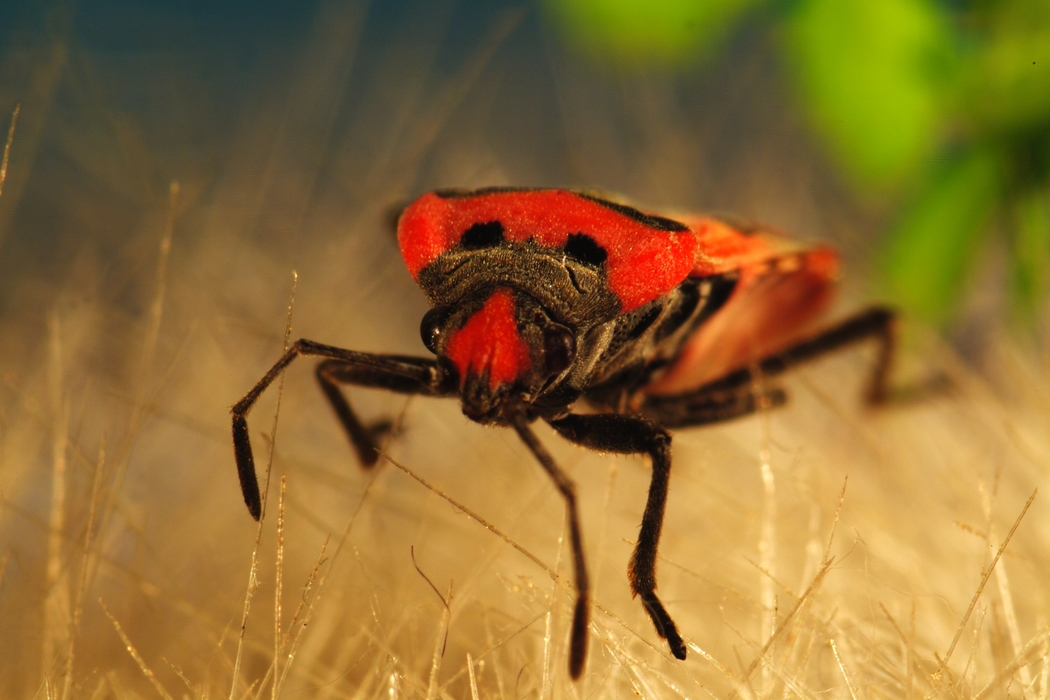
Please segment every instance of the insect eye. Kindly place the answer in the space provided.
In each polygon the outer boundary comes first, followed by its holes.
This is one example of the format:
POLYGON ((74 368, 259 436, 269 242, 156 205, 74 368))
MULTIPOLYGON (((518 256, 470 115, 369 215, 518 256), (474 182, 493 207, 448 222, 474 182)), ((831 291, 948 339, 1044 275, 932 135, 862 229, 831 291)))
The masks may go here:
POLYGON ((429 310, 423 317, 421 321, 420 328, 421 338, 423 343, 430 352, 437 354, 438 343, 444 331, 444 327, 453 308, 446 306, 441 306, 429 310))
POLYGON ((544 350, 545 366, 549 375, 558 375, 571 365, 576 355, 576 339, 574 334, 566 327, 556 324, 548 324, 544 329, 544 350))

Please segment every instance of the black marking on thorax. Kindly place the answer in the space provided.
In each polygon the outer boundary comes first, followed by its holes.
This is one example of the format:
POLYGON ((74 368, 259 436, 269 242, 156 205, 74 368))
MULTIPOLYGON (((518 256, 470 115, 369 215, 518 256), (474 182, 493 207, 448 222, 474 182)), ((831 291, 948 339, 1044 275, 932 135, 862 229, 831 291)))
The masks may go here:
POLYGON ((477 250, 491 247, 501 244, 504 240, 504 228, 499 220, 482 223, 477 223, 473 225, 464 232, 459 240, 458 247, 464 250, 477 250))
POLYGON ((736 287, 739 276, 736 272, 699 278, 689 278, 665 296, 616 319, 608 346, 588 377, 579 379, 584 382, 582 387, 589 399, 601 405, 616 405, 625 393, 630 394, 651 381, 654 373, 672 362, 688 339, 709 319, 726 304, 736 287))
POLYGON ((570 257, 582 263, 597 267, 603 265, 608 257, 607 251, 592 237, 581 232, 569 235, 563 250, 570 257))

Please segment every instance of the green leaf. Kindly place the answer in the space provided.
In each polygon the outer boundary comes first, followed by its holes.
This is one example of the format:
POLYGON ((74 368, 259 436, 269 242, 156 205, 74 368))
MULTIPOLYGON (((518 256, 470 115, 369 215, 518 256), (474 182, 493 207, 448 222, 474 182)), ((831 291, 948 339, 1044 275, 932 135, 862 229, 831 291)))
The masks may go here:
POLYGON ((937 151, 947 89, 956 72, 952 46, 955 39, 949 20, 939 4, 931 0, 800 0, 786 21, 786 48, 810 117, 845 172, 862 188, 877 190, 893 189, 919 174, 937 151))
POLYGON ((948 163, 929 180, 926 188, 891 232, 884 245, 882 260, 882 279, 888 299, 909 313, 931 323, 941 324, 947 319, 956 303, 967 275, 986 235, 1002 189, 1002 175, 997 155, 991 150, 974 149, 948 163))
POLYGON ((543 0, 546 10, 571 41, 599 60, 608 61, 624 66, 641 65, 672 66, 695 60, 700 56, 711 51, 728 32, 739 15, 750 7, 765 0, 543 0))
POLYGON ((1029 23, 1003 22, 986 42, 973 55, 967 66, 967 78, 963 85, 963 112, 969 122, 982 132, 1005 132, 1035 128, 1050 129, 1050 16, 1045 11, 1041 20, 1036 19, 1029 23))

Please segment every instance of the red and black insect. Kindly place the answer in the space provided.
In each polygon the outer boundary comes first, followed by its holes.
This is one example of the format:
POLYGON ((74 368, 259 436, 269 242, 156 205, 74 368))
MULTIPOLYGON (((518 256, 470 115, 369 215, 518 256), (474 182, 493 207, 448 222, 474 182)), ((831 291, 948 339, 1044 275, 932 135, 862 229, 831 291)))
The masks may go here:
POLYGON ((459 397, 464 414, 480 423, 512 427, 554 481, 567 504, 577 595, 571 633, 569 671, 577 679, 585 664, 589 615, 588 580, 574 485, 529 427, 541 419, 567 440, 595 450, 651 456, 652 477, 638 539, 628 567, 629 584, 676 659, 686 658, 686 644, 656 593, 656 558, 668 489, 671 455, 669 428, 716 423, 786 402, 774 378, 792 367, 865 338, 877 339, 880 348, 866 397, 871 402, 883 401, 894 344, 895 315, 887 308, 873 307, 827 328, 812 327, 832 299, 838 263, 833 249, 798 245, 760 228, 735 225, 713 217, 665 218, 583 192, 554 189, 490 188, 472 191, 448 190, 426 194, 402 211, 398 224, 398 240, 407 267, 434 307, 421 319, 422 342, 435 358, 360 353, 300 339, 233 409, 233 441, 242 491, 250 513, 258 520, 262 506, 245 417, 261 393, 298 355, 325 357, 315 370, 320 386, 344 427, 362 465, 371 466, 378 460, 377 441, 389 423, 362 424, 338 385, 348 384, 437 397, 459 397))

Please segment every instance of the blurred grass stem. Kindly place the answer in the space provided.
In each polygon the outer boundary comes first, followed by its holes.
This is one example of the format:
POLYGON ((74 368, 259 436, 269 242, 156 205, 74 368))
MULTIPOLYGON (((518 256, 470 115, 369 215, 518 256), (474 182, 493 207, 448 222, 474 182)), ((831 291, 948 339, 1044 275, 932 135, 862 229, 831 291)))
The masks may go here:
POLYGON ((7 174, 8 165, 18 117, 20 109, 20 104, 16 104, 12 114, 10 126, 8 132, 2 159, 0 162, 0 196, 2 196, 3 189, 7 174))

